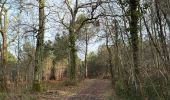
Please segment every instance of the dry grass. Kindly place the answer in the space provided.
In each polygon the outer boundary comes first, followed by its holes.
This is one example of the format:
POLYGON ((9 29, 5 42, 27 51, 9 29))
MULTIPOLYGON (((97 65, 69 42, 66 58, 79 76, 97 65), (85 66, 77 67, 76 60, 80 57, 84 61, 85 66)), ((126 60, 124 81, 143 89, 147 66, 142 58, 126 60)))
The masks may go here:
MULTIPOLYGON (((31 93, 30 90, 31 87, 24 88, 19 92, 9 93, 10 95, 5 99, 10 100, 74 100, 74 98, 80 98, 78 99, 75 100, 84 100, 86 98, 90 98, 85 100, 97 100, 93 98, 96 98, 101 97, 106 98, 110 97, 111 93, 110 81, 106 80, 91 79, 87 79, 77 83, 78 84, 73 85, 71 82, 71 85, 66 84, 68 85, 66 87, 65 82, 67 81, 54 81, 44 82, 43 85, 44 88, 42 92, 40 93, 31 93), (84 94, 86 95, 82 95, 82 93, 84 94), (85 98, 83 99, 79 99, 81 98, 85 98), (92 98, 94 99, 89 99, 92 98), (91 94, 92 92, 92 96, 91 94)), ((20 91, 18 90, 16 89, 16 91, 20 91)), ((5 100, 4 98, 3 100, 5 100)), ((1 100, 1 97, 0 99, 1 100)))

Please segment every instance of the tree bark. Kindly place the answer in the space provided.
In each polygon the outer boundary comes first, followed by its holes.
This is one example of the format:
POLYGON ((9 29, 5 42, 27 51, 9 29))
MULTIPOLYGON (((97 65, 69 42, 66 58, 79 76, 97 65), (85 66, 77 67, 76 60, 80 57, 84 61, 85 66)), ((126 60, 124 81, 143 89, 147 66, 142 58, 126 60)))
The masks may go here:
POLYGON ((45 13, 44 9, 45 5, 45 0, 39 0, 39 30, 37 36, 37 42, 36 46, 35 59, 34 74, 33 89, 36 93, 37 92, 41 91, 41 82, 40 73, 40 69, 42 64, 43 50, 44 38, 45 22, 45 13))
POLYGON ((136 89, 140 89, 141 95, 143 94, 140 80, 141 78, 139 68, 139 46, 138 31, 138 26, 139 14, 138 12, 139 0, 130 0, 129 4, 130 6, 130 19, 131 17, 130 23, 130 27, 131 43, 132 50, 133 60, 133 71, 132 69, 133 75, 133 80, 132 80, 134 83, 136 87, 136 89))
POLYGON ((86 31, 85 38, 85 44, 86 42, 85 47, 86 47, 85 52, 85 76, 87 79, 88 75, 88 71, 87 60, 88 46, 88 33, 86 31))
POLYGON ((71 30, 73 29, 70 29, 69 34, 69 38, 70 46, 69 44, 70 50, 70 54, 69 52, 70 56, 70 80, 75 80, 76 78, 76 50, 77 52, 76 47, 76 43, 75 45, 76 40, 74 31, 71 30))
POLYGON ((0 22, 1 26, 1 30, 2 40, 2 71, 1 75, 2 73, 1 77, 2 75, 1 80, 2 83, 1 86, 2 91, 6 91, 7 90, 6 81, 7 80, 6 77, 6 72, 5 74, 6 70, 8 56, 7 58, 8 55, 6 54, 8 54, 7 51, 7 10, 5 8, 1 8, 2 10, 1 14, 0 18, 1 16, 0 20, 1 24, 0 22), (3 18, 3 26, 2 23, 2 16, 3 18), (3 11, 4 14, 2 14, 3 11))

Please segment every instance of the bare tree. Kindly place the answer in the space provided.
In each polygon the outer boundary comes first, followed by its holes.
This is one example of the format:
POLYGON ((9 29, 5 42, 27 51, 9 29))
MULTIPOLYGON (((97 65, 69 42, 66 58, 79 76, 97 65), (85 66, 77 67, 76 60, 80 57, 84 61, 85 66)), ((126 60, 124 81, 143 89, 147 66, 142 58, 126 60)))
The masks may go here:
POLYGON ((65 3, 70 15, 71 15, 69 23, 64 23, 64 18, 65 16, 62 18, 59 17, 60 21, 57 22, 61 23, 68 31, 69 35, 69 45, 70 49, 69 58, 70 68, 69 66, 70 70, 70 78, 71 80, 75 80, 76 78, 76 58, 77 52, 76 47, 76 43, 77 37, 76 39, 76 34, 78 34, 83 26, 87 23, 89 23, 96 22, 94 23, 99 24, 98 18, 104 14, 101 13, 97 15, 95 15, 95 12, 99 6, 103 3, 108 3, 108 1, 99 1, 89 2, 81 4, 79 0, 75 0, 74 2, 70 2, 69 0, 65 0, 65 3), (88 13, 86 14, 90 16, 88 17, 84 17, 83 19, 79 20, 78 21, 77 17, 79 14, 79 10, 81 9, 85 9, 83 10, 87 9, 88 13), (90 8, 90 12, 89 10, 90 8))
POLYGON ((41 91, 41 82, 40 82, 41 80, 40 75, 40 71, 39 71, 42 65, 43 49, 44 42, 44 38, 45 22, 45 9, 44 11, 45 4, 45 0, 39 0, 39 28, 37 36, 37 42, 36 46, 35 59, 34 74, 33 90, 37 91, 41 91))
POLYGON ((1 29, 0 30, 3 42, 2 43, 2 66, 3 64, 2 69, 2 74, 1 72, 2 76, 1 82, 2 84, 1 83, 2 90, 6 90, 7 89, 6 84, 6 79, 7 81, 5 74, 7 63, 7 9, 5 8, 6 0, 4 2, 0 1, 1 6, 0 17, 0 27, 1 29))
POLYGON ((138 12, 139 14, 138 9, 140 0, 131 0, 129 1, 130 17, 130 24, 129 22, 130 27, 131 43, 133 59, 133 80, 131 80, 135 82, 134 83, 137 89, 140 89, 141 95, 143 95, 143 92, 141 84, 141 79, 139 67, 139 45, 138 30, 138 23, 139 17, 138 12))

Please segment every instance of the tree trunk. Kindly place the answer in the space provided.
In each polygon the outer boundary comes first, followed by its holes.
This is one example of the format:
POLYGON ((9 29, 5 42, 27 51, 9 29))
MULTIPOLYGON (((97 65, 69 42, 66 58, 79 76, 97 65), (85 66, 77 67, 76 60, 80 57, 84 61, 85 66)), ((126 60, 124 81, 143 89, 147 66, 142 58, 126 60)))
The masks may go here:
POLYGON ((86 46, 85 53, 85 76, 87 79, 88 75, 88 71, 87 60, 88 46, 88 35, 86 31, 86 35, 85 40, 86 43, 85 48, 86 46))
POLYGON ((7 33, 6 35, 7 27, 7 12, 5 12, 4 19, 4 26, 2 35, 3 41, 3 48, 2 46, 3 50, 2 53, 3 55, 2 54, 3 58, 3 62, 4 68, 6 68, 7 60, 7 33))
POLYGON ((45 23, 45 13, 44 9, 45 5, 45 0, 39 0, 39 31, 37 35, 37 42, 36 46, 35 59, 34 74, 33 89, 36 93, 37 92, 41 91, 41 82, 40 73, 40 69, 42 64, 43 50, 44 37, 45 23))
POLYGON ((133 75, 133 80, 132 80, 134 83, 137 89, 141 89, 140 90, 142 96, 143 91, 142 93, 142 89, 140 81, 141 77, 140 78, 139 63, 139 48, 138 44, 139 46, 138 33, 138 24, 139 16, 138 12, 139 0, 130 0, 129 4, 130 6, 130 19, 131 17, 130 24, 130 29, 131 41, 133 60, 133 71, 132 69, 133 75))
POLYGON ((69 56, 70 54, 69 58, 70 57, 69 61, 70 59, 69 63, 70 61, 70 80, 75 80, 76 78, 76 43, 75 45, 76 40, 75 36, 74 31, 71 30, 73 29, 70 29, 69 34, 69 39, 70 45, 69 43, 70 51, 69 56))
MULTIPOLYGON (((112 53, 108 43, 109 43, 109 35, 110 34, 106 33, 106 45, 109 57, 108 58, 109 67, 112 80, 112 82, 114 82, 113 79, 115 78, 114 75, 113 68, 112 57, 112 53)), ((113 84, 113 86, 114 86, 114 85, 113 84)))
POLYGON ((1 79, 1 83, 2 81, 1 87, 2 91, 6 90, 7 89, 6 82, 7 78, 6 80, 6 74, 5 76, 6 72, 7 60, 8 57, 7 56, 8 52, 7 54, 7 12, 5 8, 1 8, 4 9, 2 11, 4 12, 4 16, 2 13, 0 17, 1 17, 0 20, 1 24, 0 22, 1 26, 1 33, 3 42, 2 43, 2 72, 1 75, 2 73, 1 77, 2 75, 1 79), (3 20, 4 18, 3 22, 4 20, 3 24, 5 25, 2 25, 2 17, 4 17, 3 20))

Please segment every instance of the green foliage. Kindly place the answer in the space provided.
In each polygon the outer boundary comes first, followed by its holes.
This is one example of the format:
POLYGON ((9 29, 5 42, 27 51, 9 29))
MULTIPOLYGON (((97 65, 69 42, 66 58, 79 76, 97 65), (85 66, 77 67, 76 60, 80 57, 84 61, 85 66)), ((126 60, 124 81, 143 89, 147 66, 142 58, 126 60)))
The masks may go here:
MULTIPOLYGON (((8 52, 8 56, 7 63, 8 65, 6 66, 11 66, 9 65, 14 66, 16 64, 17 60, 15 56, 10 52, 8 52)), ((0 65, 2 63, 0 60, 0 65)))
POLYGON ((87 63, 88 67, 88 71, 89 77, 92 77, 90 78, 95 77, 102 76, 106 74, 108 70, 108 65, 107 63, 108 59, 107 61, 108 57, 108 53, 105 45, 101 45, 98 50, 98 53, 96 54, 93 52, 89 53, 87 57, 87 61, 88 61, 87 63))
POLYGON ((79 57, 78 59, 78 55, 76 60, 77 68, 77 78, 79 79, 83 79, 85 74, 85 70, 84 63, 79 57))
POLYGON ((35 48, 36 47, 32 46, 30 42, 26 42, 23 46, 23 53, 22 53, 25 59, 25 60, 32 59, 33 56, 35 51, 35 48))
POLYGON ((130 83, 128 85, 127 82, 125 80, 121 80, 121 79, 117 81, 116 80, 115 86, 115 90, 117 95, 119 96, 124 100, 143 100, 141 94, 140 96, 140 91, 137 89, 136 89, 135 85, 130 83))
POLYGON ((34 81, 32 89, 33 92, 41 92, 42 90, 42 85, 40 81, 34 81))
POLYGON ((146 11, 151 5, 151 3, 147 3, 149 2, 143 4, 143 7, 146 11))
MULTIPOLYGON (((6 86, 2 85, 0 85, 0 97, 2 95, 3 97, 3 94, 7 92, 6 90, 6 86)), ((1 83, 3 79, 1 76, 0 79, 1 83)))
POLYGON ((96 69, 97 65, 96 67, 96 61, 95 63, 97 56, 94 52, 90 52, 87 57, 88 61, 87 65, 88 63, 88 70, 89 78, 91 76, 92 77, 97 76, 97 67, 96 69))
POLYGON ((130 83, 127 84, 127 82, 120 79, 119 80, 115 82, 115 88, 116 94, 122 98, 124 100, 144 100, 142 99, 147 98, 147 100, 169 100, 170 96, 170 82, 164 79, 166 78, 163 77, 153 76, 149 78, 147 78, 144 80, 143 89, 144 96, 143 98, 140 94, 140 90, 135 88, 135 85, 130 83))
POLYGON ((43 53, 44 51, 43 55, 44 57, 42 58, 50 57, 48 56, 53 56, 52 51, 53 47, 52 46, 52 41, 48 40, 44 45, 44 48, 43 53))
POLYGON ((118 95, 122 95, 118 93, 120 93, 125 94, 122 92, 127 92, 125 91, 127 87, 125 87, 125 85, 123 81, 124 80, 118 80, 115 84, 115 89, 118 94, 118 95))
POLYGON ((10 52, 8 52, 8 61, 11 62, 12 62, 16 63, 17 61, 16 57, 10 52))
POLYGON ((90 60, 95 60, 96 55, 97 56, 94 52, 91 52, 89 53, 87 58, 90 60))
POLYGON ((76 19, 77 24, 81 24, 86 18, 85 14, 81 14, 77 17, 77 21, 76 19))
POLYGON ((61 35, 63 36, 57 35, 55 39, 55 41, 52 47, 54 51, 53 53, 55 57, 55 61, 59 61, 68 57, 69 46, 68 43, 68 35, 61 35))
POLYGON ((148 99, 149 100, 160 100, 162 98, 166 100, 169 100, 170 96, 170 81, 165 80, 165 79, 166 78, 157 76, 153 76, 150 78, 145 79, 145 84, 144 82, 145 88, 144 87, 145 91, 145 95, 148 99))
POLYGON ((23 51, 27 53, 33 53, 31 52, 34 47, 32 46, 30 42, 26 42, 23 46, 23 51))
POLYGON ((76 78, 76 66, 77 52, 76 43, 76 39, 74 33, 70 33, 69 36, 69 41, 70 45, 69 43, 70 55, 70 67, 69 65, 70 69, 69 71, 70 77, 71 80, 75 80, 76 78))
POLYGON ((7 94, 5 93, 0 93, 0 100, 7 100, 7 94))

